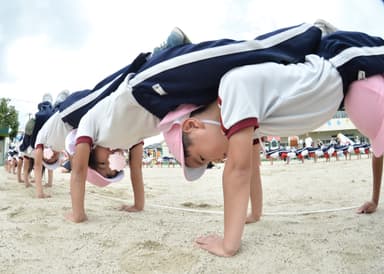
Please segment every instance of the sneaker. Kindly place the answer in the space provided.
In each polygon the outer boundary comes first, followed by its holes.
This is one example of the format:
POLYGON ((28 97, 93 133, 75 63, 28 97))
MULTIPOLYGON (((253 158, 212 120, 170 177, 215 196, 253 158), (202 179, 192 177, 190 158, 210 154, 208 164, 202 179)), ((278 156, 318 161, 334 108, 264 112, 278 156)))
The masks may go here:
POLYGON ((62 102, 69 96, 70 92, 68 90, 64 90, 60 92, 57 97, 54 105, 56 106, 57 105, 62 102))
POLYGON ((176 27, 171 31, 171 32, 166 41, 162 43, 159 47, 154 48, 152 56, 162 50, 178 46, 186 44, 190 44, 191 42, 190 40, 180 28, 176 27))
POLYGON ((338 31, 338 29, 334 26, 325 20, 321 19, 317 19, 314 23, 314 26, 318 27, 322 32, 322 36, 324 36, 332 33, 338 31))
POLYGON ((46 93, 43 95, 42 102, 48 102, 52 104, 53 102, 53 98, 51 94, 50 93, 46 93))

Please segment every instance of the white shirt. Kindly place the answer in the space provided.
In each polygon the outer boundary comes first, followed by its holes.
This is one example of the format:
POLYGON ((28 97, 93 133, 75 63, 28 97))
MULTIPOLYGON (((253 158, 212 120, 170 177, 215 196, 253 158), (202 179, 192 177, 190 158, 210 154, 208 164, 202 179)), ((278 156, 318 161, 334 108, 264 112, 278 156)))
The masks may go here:
POLYGON ((72 129, 72 127, 66 123, 63 122, 58 112, 56 112, 47 120, 39 131, 37 135, 35 143, 35 147, 42 145, 46 147, 50 147, 53 150, 57 151, 61 151, 65 149, 65 138, 72 129))
POLYGON ((80 137, 89 137, 93 144, 112 149, 127 149, 147 138, 159 134, 157 127, 159 119, 146 110, 136 101, 132 95, 130 86, 124 80, 117 90, 97 104, 84 115, 80 122, 77 130, 76 139, 80 137))
POLYGON ((306 137, 308 138, 305 138, 304 143, 305 143, 305 147, 312 147, 313 141, 314 140, 310 137, 306 137))
POLYGON ((304 63, 284 65, 275 63, 266 63, 235 68, 222 77, 219 89, 219 105, 221 105, 221 117, 223 126, 228 138, 237 131, 250 126, 255 127, 255 139, 259 136, 287 136, 304 134, 322 125, 335 114, 343 98, 342 80, 337 70, 327 60, 315 55, 309 55, 304 63))

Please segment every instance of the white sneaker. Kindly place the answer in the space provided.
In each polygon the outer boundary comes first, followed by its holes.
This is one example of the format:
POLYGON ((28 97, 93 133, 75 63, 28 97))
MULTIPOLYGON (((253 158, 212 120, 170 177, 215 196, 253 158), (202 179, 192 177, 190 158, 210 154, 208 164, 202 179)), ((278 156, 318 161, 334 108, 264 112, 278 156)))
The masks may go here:
POLYGON ((176 27, 171 31, 171 32, 165 41, 159 46, 154 48, 153 53, 153 55, 157 53, 162 50, 178 46, 186 44, 190 44, 191 42, 189 38, 187 36, 180 28, 176 27))
POLYGON ((46 101, 51 103, 52 105, 53 101, 53 98, 51 94, 50 93, 46 93, 43 95, 42 102, 45 102, 46 101))
POLYGON ((64 90, 62 91, 58 94, 54 105, 57 105, 62 102, 69 96, 70 92, 68 90, 64 90))
POLYGON ((322 32, 322 36, 324 36, 332 33, 338 31, 338 29, 334 26, 325 20, 321 19, 317 19, 314 23, 314 26, 318 27, 322 32))

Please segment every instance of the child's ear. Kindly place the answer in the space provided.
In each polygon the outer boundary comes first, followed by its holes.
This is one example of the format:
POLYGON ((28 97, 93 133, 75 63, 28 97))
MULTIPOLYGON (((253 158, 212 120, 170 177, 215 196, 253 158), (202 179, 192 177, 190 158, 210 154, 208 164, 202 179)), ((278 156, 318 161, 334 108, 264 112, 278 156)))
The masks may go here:
POLYGON ((187 132, 187 133, 197 128, 204 128, 204 122, 203 124, 200 120, 192 118, 187 118, 182 124, 182 128, 183 132, 187 132))

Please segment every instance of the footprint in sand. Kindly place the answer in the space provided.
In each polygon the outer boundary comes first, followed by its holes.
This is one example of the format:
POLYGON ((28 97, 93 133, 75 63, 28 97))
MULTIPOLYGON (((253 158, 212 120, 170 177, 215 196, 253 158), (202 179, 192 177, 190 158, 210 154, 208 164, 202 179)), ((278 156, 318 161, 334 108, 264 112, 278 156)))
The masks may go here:
POLYGON ((7 215, 9 219, 12 219, 19 216, 24 213, 25 208, 21 207, 19 207, 15 209, 9 213, 7 215))
POLYGON ((130 273, 172 273, 186 273, 197 263, 198 257, 186 251, 174 247, 170 247, 159 242, 150 240, 137 243, 132 247, 126 250, 123 254, 120 263, 122 269, 130 273))
POLYGON ((185 202, 181 204, 182 206, 190 208, 212 208, 213 206, 209 204, 205 203, 196 204, 191 202, 185 202))
POLYGON ((32 233, 35 234, 41 235, 41 234, 46 232, 53 231, 57 230, 59 228, 56 226, 54 226, 46 224, 29 224, 29 225, 24 227, 27 231, 32 233))

